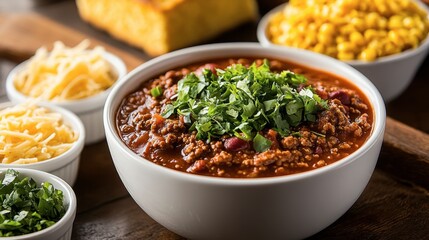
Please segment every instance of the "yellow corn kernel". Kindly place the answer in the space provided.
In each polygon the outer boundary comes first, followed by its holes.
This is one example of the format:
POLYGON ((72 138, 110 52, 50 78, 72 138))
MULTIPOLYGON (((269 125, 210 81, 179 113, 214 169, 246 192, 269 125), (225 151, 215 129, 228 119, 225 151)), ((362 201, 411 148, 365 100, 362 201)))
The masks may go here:
POLYGON ((338 52, 336 47, 334 46, 330 46, 326 48, 326 52, 325 53, 330 56, 332 57, 336 57, 337 56, 337 52, 338 52))
POLYGON ((375 39, 377 36, 377 31, 373 29, 368 29, 366 30, 365 30, 364 34, 364 38, 368 41, 375 39))
POLYGON ((408 0, 401 0, 399 1, 399 5, 400 5, 402 9, 408 9, 410 4, 410 1, 408 0))
POLYGON ((381 18, 377 12, 372 12, 368 13, 365 17, 366 25, 370 28, 374 28, 378 27, 378 20, 381 18))
POLYGON ((353 32, 357 31, 357 30, 354 25, 350 24, 346 25, 340 28, 340 33, 344 35, 348 35, 352 33, 353 32))
POLYGON ((352 32, 349 37, 351 43, 355 44, 356 45, 361 45, 365 44, 365 40, 363 36, 360 32, 352 32))
POLYGON ((421 31, 420 32, 417 28, 413 28, 409 30, 409 32, 411 36, 414 36, 417 37, 420 41, 423 37, 423 35, 421 31))
POLYGON ((305 37, 304 41, 306 41, 309 46, 315 46, 313 45, 317 44, 317 36, 315 32, 308 32, 306 36, 305 37))
POLYGON ((405 17, 402 22, 403 27, 410 29, 414 27, 415 25, 414 19, 411 17, 405 17))
POLYGON ((316 31, 318 27, 316 23, 313 22, 308 24, 308 27, 307 32, 308 30, 312 31, 316 31))
POLYGON ((419 46, 419 39, 417 37, 413 36, 409 36, 407 40, 407 43, 411 46, 409 47, 416 48, 419 46))
POLYGON ((379 30, 377 33, 378 38, 383 38, 387 37, 388 32, 384 30, 379 30))
POLYGON ((279 35, 278 37, 274 37, 272 40, 275 44, 286 45, 288 45, 292 43, 292 39, 287 36, 289 35, 279 35))
POLYGON ((295 39, 296 40, 292 41, 293 42, 289 45, 293 47, 299 48, 299 46, 300 42, 295 39))
POLYGON ((320 27, 319 32, 322 34, 331 35, 335 34, 335 28, 333 24, 329 23, 323 23, 320 27))
POLYGON ((291 25, 285 22, 283 22, 279 24, 279 30, 285 32, 287 32, 291 30, 292 29, 291 25))
POLYGON ((423 23, 421 19, 418 19, 415 24, 416 24, 417 29, 422 32, 424 32, 426 27, 424 23, 423 23))
POLYGON ((331 11, 329 7, 325 5, 323 5, 320 11, 320 16, 325 19, 329 19, 330 15, 331 15, 331 11))
POLYGON ((338 0, 337 3, 338 7, 345 9, 355 9, 357 5, 357 2, 354 0, 338 0))
POLYGON ((372 61, 376 59, 377 57, 377 51, 375 49, 371 48, 367 48, 363 50, 359 56, 360 61, 361 60, 368 61, 372 61))
POLYGON ((369 7, 369 4, 366 2, 361 1, 359 4, 358 9, 358 10, 363 11, 367 11, 369 7))
POLYGON ((326 45, 331 45, 329 44, 333 43, 333 37, 329 35, 321 34, 320 34, 316 36, 318 37, 317 38, 319 42, 326 45))
POLYGON ((399 36, 403 39, 407 39, 410 35, 409 31, 407 29, 403 28, 395 30, 399 36))
POLYGON ((368 6, 368 8, 366 12, 366 13, 370 12, 369 13, 373 12, 377 12, 377 9, 375 4, 373 3, 375 2, 371 2, 368 6))
POLYGON ((344 43, 339 43, 337 46, 338 53, 339 52, 353 52, 353 51, 355 47, 355 45, 349 42, 342 42, 344 43))
POLYGON ((299 48, 305 49, 309 49, 309 44, 306 42, 302 40, 301 41, 297 41, 296 47, 297 46, 299 48))
POLYGON ((313 51, 314 51, 318 53, 324 53, 325 49, 325 46, 323 44, 319 43, 318 43, 314 46, 313 51))
POLYGON ((402 42, 403 42, 400 36, 397 31, 394 31, 392 30, 388 32, 388 39, 393 43, 396 45, 400 45, 401 43, 402 42))
POLYGON ((393 15, 395 16, 390 17, 388 23, 389 30, 390 29, 395 29, 404 27, 402 25, 402 20, 403 20, 402 16, 398 15, 393 15))
POLYGON ((338 59, 348 61, 346 60, 351 60, 355 59, 354 53, 352 52, 339 52, 337 56, 338 59))
POLYGON ((301 23, 300 22, 296 28, 297 31, 303 33, 305 33, 307 30, 307 24, 304 22, 301 23))
POLYGON ((382 15, 385 15, 386 14, 388 10, 385 4, 383 3, 378 3, 376 2, 375 4, 378 12, 382 15))
POLYGON ((386 29, 388 25, 388 20, 386 18, 382 17, 378 19, 377 24, 378 29, 386 29))
POLYGON ((382 42, 376 39, 375 39, 371 41, 370 41, 368 45, 366 46, 369 48, 378 49, 384 44, 380 43, 382 42))
POLYGON ((385 44, 383 50, 384 50, 383 52, 384 54, 382 55, 389 55, 393 54, 398 53, 402 50, 396 46, 394 46, 396 45, 390 42, 389 42, 385 44))
POLYGON ((396 3, 394 2, 396 1, 387 1, 389 9, 391 13, 399 13, 401 10, 400 6, 396 3))
POLYGON ((365 21, 360 18, 354 17, 356 18, 352 18, 350 22, 353 26, 353 27, 359 31, 361 31, 365 29, 366 27, 365 21))
POLYGON ((294 39, 300 38, 301 36, 298 31, 294 31, 292 30, 288 32, 283 33, 285 34, 283 35, 287 35, 289 38, 294 39))
POLYGON ((335 41, 337 44, 347 41, 345 37, 341 36, 337 36, 335 39, 335 41))

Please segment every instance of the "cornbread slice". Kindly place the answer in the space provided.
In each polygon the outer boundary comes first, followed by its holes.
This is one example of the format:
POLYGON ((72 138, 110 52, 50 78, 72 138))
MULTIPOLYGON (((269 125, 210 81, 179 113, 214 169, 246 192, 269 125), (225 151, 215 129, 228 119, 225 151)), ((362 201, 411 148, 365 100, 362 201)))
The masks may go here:
POLYGON ((150 55, 159 55, 180 48, 195 44, 209 39, 225 31, 233 28, 245 22, 258 19, 256 0, 119 0, 76 0, 81 17, 86 21, 101 29, 105 30, 113 36, 130 44, 143 49, 150 55))

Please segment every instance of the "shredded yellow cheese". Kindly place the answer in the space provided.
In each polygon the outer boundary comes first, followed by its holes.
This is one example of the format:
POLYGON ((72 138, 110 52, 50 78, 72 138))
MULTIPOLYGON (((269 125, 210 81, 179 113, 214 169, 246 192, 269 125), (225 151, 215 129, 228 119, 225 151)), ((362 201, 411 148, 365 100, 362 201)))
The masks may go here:
POLYGON ((14 80, 14 84, 16 89, 25 95, 35 98, 46 100, 60 101, 81 99, 92 96, 105 90, 113 84, 117 77, 110 64, 103 58, 104 49, 100 46, 88 51, 89 41, 85 40, 73 48, 66 47, 62 42, 55 42, 53 49, 50 53, 43 47, 37 50, 35 55, 29 61, 27 66, 22 71, 18 72, 14 80))
POLYGON ((78 133, 63 123, 62 114, 51 112, 47 109, 42 107, 38 107, 33 103, 25 103, 0 110, 0 162, 6 164, 24 164, 33 163, 53 158, 62 154, 71 148, 73 144, 78 138, 78 133))

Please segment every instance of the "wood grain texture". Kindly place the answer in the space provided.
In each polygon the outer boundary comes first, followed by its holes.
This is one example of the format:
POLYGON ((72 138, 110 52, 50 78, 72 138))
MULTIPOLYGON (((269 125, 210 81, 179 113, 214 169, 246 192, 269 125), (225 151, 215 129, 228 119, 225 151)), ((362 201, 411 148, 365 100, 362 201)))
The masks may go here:
POLYGON ((87 212, 81 213, 79 217, 75 222, 75 226, 73 229, 73 239, 145 239, 149 240, 151 239, 178 240, 183 238, 173 233, 157 223, 141 210, 139 206, 129 197, 125 197, 111 203, 106 204, 87 212))
POLYGON ((348 211, 339 219, 333 224, 310 239, 392 239, 398 240, 405 239, 428 239, 428 233, 429 219, 427 214, 429 213, 429 195, 427 191, 412 186, 405 183, 396 181, 388 174, 376 169, 368 185, 361 196, 349 211, 348 211))
POLYGON ((106 141, 102 141, 102 142, 90 145, 85 147, 82 153, 77 180, 74 186, 74 190, 79 193, 77 196, 78 204, 78 212, 86 211, 96 207, 124 197, 129 195, 122 183, 114 167, 106 141))
POLYGON ((378 165, 385 170, 391 172, 399 178, 410 181, 429 189, 429 135, 408 126, 392 119, 388 117, 386 124, 386 130, 380 159, 379 160, 378 165))
MULTIPOLYGON (((427 239, 429 220, 427 216, 429 209, 429 196, 427 192, 395 180, 389 175, 382 171, 376 169, 371 180, 364 192, 351 209, 333 224, 324 230, 308 239, 427 239)), ((140 209, 138 205, 129 197, 124 197, 113 202, 102 205, 89 211, 80 213, 73 230, 73 239, 141 239, 154 240, 158 239, 177 240, 185 239, 159 225, 140 209)))
POLYGON ((24 13, 12 14, 0 13, 0 44, 0 56, 18 62, 23 61, 34 55, 35 51, 42 46, 46 46, 50 49, 55 41, 62 41, 68 46, 75 46, 83 40, 86 39, 91 39, 91 46, 99 45, 104 46, 106 50, 121 57, 128 67, 128 70, 131 70, 145 61, 112 46, 105 44, 102 42, 84 35, 72 29, 66 27, 40 15, 32 13, 24 13))

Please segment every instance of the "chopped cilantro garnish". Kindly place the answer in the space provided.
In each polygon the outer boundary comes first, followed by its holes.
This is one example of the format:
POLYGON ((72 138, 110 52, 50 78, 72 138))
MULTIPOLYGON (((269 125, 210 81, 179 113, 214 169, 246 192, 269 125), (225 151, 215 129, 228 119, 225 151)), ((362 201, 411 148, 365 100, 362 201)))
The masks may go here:
POLYGON ((190 131, 197 130, 197 139, 205 139, 218 138, 224 135, 233 135, 249 141, 253 139, 255 151, 266 151, 272 143, 257 132, 270 128, 275 130, 282 136, 287 136, 291 134, 290 127, 294 127, 304 122, 315 122, 318 111, 327 107, 327 103, 316 94, 310 86, 305 88, 299 87, 307 81, 305 77, 286 70, 279 73, 272 72, 266 59, 263 64, 259 67, 254 64, 247 68, 240 64, 231 65, 224 70, 216 68, 216 74, 205 68, 200 76, 193 73, 187 75, 178 82, 177 99, 170 104, 166 105, 162 114, 166 118, 176 114, 183 115, 186 123, 190 125, 190 131))
POLYGON ((66 212, 63 202, 63 192, 54 188, 53 185, 47 182, 41 184, 41 186, 37 186, 36 182, 32 178, 24 177, 26 178, 19 177, 19 172, 12 169, 7 169, 5 176, 2 180, 0 186, 0 237, 5 237, 22 235, 38 231, 48 227, 52 225, 59 220, 66 212))
POLYGON ((155 87, 151 89, 151 94, 153 97, 157 97, 162 95, 162 88, 159 86, 155 87))
POLYGON ((272 142, 258 133, 257 133, 253 140, 253 147, 256 152, 263 152, 267 150, 271 147, 272 142))

